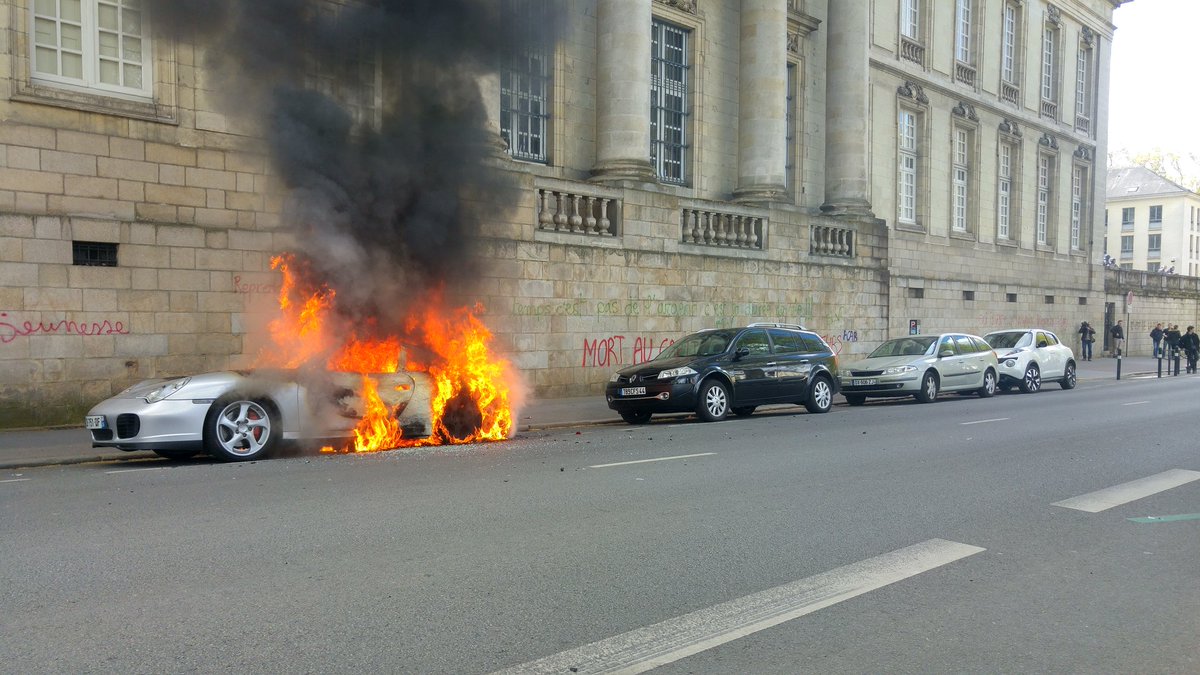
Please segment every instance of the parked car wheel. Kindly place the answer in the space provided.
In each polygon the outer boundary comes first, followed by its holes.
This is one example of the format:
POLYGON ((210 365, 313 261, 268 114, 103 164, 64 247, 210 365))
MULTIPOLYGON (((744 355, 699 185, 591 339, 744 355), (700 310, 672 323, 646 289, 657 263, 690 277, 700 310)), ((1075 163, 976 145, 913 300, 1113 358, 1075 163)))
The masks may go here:
POLYGON ((647 423, 652 418, 652 413, 643 411, 635 411, 633 412, 624 412, 620 413, 623 420, 627 423, 633 425, 639 425, 647 423))
POLYGON ((748 417, 752 415, 756 409, 757 406, 746 406, 744 407, 737 407, 732 409, 733 414, 739 417, 748 417))
POLYGON ((984 378, 984 382, 980 389, 977 392, 978 396, 982 398, 986 398, 994 396, 997 386, 997 376, 994 370, 988 369, 985 373, 984 378))
POLYGON ((832 408, 833 388, 831 383, 828 378, 821 376, 817 376, 814 380, 810 388, 809 395, 805 404, 806 410, 810 413, 826 413, 832 408))
POLYGON ((915 395, 916 400, 922 403, 928 403, 933 402, 936 398, 938 393, 939 387, 937 376, 931 371, 927 371, 924 376, 921 383, 921 387, 915 395))
POLYGON ((1076 365, 1072 362, 1068 362, 1064 371, 1064 376, 1059 382, 1062 389, 1067 390, 1073 389, 1076 385, 1077 381, 1076 365))
POLYGON ((865 404, 866 396, 858 394, 845 394, 844 397, 850 406, 861 406, 865 404))
POLYGON ((155 449, 153 452, 163 458, 174 460, 185 460, 194 456, 199 452, 195 450, 155 449))
POLYGON ((697 415, 704 421, 709 422, 722 421, 730 411, 728 390, 722 382, 716 379, 709 379, 702 384, 700 391, 699 403, 697 409, 697 415))
POLYGON ((281 434, 278 417, 266 402, 234 395, 217 400, 211 407, 205 421, 203 439, 205 450, 212 456, 225 461, 244 461, 264 458, 269 455, 278 444, 281 434))
POLYGON ((1040 389, 1041 385, 1040 369, 1037 364, 1031 363, 1027 367, 1019 386, 1023 393, 1031 393, 1036 392, 1040 389))

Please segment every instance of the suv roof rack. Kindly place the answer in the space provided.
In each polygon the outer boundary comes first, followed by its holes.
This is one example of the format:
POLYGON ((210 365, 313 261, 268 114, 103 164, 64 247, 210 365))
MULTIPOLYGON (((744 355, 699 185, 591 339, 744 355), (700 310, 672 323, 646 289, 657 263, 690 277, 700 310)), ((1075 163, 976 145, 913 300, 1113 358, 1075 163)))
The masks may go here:
POLYGON ((767 327, 784 328, 798 330, 806 330, 803 325, 798 324, 771 322, 755 322, 749 324, 748 327, 767 327))

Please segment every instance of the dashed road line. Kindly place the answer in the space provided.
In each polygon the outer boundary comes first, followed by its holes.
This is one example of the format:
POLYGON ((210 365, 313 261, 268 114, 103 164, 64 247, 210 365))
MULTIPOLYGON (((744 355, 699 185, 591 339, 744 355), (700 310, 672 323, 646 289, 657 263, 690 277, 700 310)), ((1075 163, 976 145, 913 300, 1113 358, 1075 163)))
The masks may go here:
POLYGON ((757 593, 732 600, 586 645, 500 671, 505 675, 532 673, 641 673, 701 652, 983 551, 980 547, 932 538, 924 542, 757 593))
POLYGON ((595 465, 591 465, 586 468, 606 468, 611 467, 645 463, 666 461, 714 455, 718 453, 713 452, 700 453, 676 456, 665 457, 637 460, 595 465))
POLYGON ((1122 406, 1129 406, 1145 404, 1151 402, 1147 400, 1142 400, 1144 401, 1139 401, 1123 403, 1122 406))
POLYGON ((116 474, 146 471, 152 471, 165 470, 172 467, 147 467, 145 468, 126 469, 106 471, 105 474, 116 474))
POLYGON ((971 425, 1003 421, 1007 421, 1011 418, 991 418, 993 419, 976 420, 978 421, 961 422, 960 425, 971 425))
POLYGON ((1181 469, 1173 469, 1158 474, 1053 503, 1052 505, 1093 513, 1099 512, 1155 494, 1200 479, 1200 472, 1181 469))
POLYGON ((1128 518, 1129 521, 1141 523, 1159 523, 1174 522, 1196 520, 1200 520, 1200 512, 1193 514, 1183 514, 1164 516, 1151 516, 1135 518, 1128 518))
POLYGON ((28 481, 32 479, 26 478, 16 478, 14 479, 6 479, 0 480, 0 483, 12 483, 17 482, 28 481))

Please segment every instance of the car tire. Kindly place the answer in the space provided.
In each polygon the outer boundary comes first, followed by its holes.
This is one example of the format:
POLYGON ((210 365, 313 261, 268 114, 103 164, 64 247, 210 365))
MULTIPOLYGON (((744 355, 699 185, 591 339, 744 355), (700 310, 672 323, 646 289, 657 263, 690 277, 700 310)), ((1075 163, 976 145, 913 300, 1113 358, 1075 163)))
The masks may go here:
POLYGON ((865 395, 857 394, 844 394, 844 397, 848 404, 855 407, 864 405, 867 397, 865 395))
POLYGON ((645 424, 650 421, 653 413, 642 411, 635 411, 633 412, 624 412, 620 413, 621 418, 627 423, 633 425, 640 425, 645 424))
POLYGON ((810 413, 826 413, 832 408, 833 388, 831 382, 827 377, 819 376, 814 379, 810 388, 808 397, 805 403, 806 410, 810 413))
POLYGON ((938 393, 939 387, 937 376, 931 371, 927 371, 921 381, 920 390, 914 395, 917 401, 923 403, 932 403, 936 398, 938 393))
POLYGON ((997 377, 995 371, 989 368, 985 373, 984 378, 984 383, 977 393, 980 398, 988 398, 994 396, 997 388, 997 377))
POLYGON ((1033 393, 1039 391, 1041 387, 1040 367, 1035 363, 1029 363, 1018 386, 1023 393, 1033 393))
POLYGON ((1073 389, 1077 383, 1077 372, 1075 363, 1072 361, 1067 363, 1063 377, 1059 382, 1062 389, 1067 390, 1073 389))
POLYGON ((271 405, 265 401, 234 395, 219 398, 210 408, 204 422, 203 441, 205 451, 216 458, 225 461, 248 461, 268 457, 278 444, 282 433, 278 416, 271 405))
POLYGON ((709 422, 722 421, 730 412, 730 402, 728 388, 718 379, 709 379, 701 384, 699 397, 697 405, 697 414, 702 421, 709 422))
POLYGON ((735 415, 739 417, 750 417, 755 411, 757 406, 745 406, 743 407, 737 407, 732 409, 731 412, 735 415))
POLYGON ((189 459, 198 454, 199 450, 187 450, 165 449, 156 449, 152 452, 165 459, 174 460, 184 460, 189 459))

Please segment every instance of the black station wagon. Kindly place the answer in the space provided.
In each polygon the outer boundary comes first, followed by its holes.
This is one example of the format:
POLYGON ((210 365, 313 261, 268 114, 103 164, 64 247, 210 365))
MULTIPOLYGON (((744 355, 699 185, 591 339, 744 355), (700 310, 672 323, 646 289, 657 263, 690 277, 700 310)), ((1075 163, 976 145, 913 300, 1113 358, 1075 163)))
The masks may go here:
POLYGON ((654 413, 694 412, 704 421, 721 421, 731 412, 738 416, 749 416, 761 404, 792 403, 805 406, 810 413, 828 412, 838 388, 837 359, 831 348, 820 336, 795 324, 755 323, 746 327, 704 330, 684 337, 650 361, 623 369, 613 374, 606 388, 607 404, 630 424, 646 424, 654 413))

